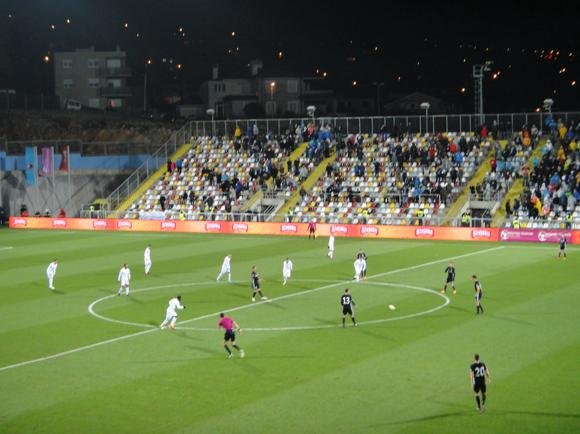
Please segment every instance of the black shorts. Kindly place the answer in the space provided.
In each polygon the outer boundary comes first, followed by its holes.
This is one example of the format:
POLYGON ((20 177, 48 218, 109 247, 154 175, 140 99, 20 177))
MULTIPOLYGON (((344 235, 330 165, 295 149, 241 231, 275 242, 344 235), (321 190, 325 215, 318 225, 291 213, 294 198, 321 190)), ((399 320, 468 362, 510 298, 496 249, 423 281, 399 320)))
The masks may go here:
POLYGON ((345 315, 349 314, 347 315, 354 316, 353 311, 351 306, 343 306, 342 310, 342 314, 345 315))
POLYGON ((224 341, 230 341, 235 342, 235 332, 232 330, 226 330, 224 336, 224 341))
POLYGON ((476 302, 480 302, 483 297, 483 293, 479 293, 481 294, 477 295, 474 297, 476 302))
POLYGON ((486 393, 486 386, 485 381, 476 381, 473 386, 473 389, 475 393, 480 393, 478 392, 485 393, 486 393))
POLYGON ((446 281, 447 284, 450 284, 454 285, 454 278, 452 278, 448 277, 446 281))
POLYGON ((309 231, 311 234, 315 233, 315 228, 310 228, 309 231))
POLYGON ((252 286, 253 291, 256 291, 260 290, 260 284, 258 283, 253 283, 252 286))

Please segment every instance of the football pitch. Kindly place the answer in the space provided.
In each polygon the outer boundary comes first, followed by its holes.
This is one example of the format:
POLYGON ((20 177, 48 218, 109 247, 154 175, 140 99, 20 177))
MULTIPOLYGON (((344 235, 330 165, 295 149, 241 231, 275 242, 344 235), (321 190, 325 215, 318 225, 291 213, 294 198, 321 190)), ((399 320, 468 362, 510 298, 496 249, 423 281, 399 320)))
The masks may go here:
POLYGON ((569 245, 567 260, 556 260, 558 245, 475 243, 336 238, 335 260, 327 258, 327 238, 261 237, 250 236, 2 230, 0 236, 0 433, 153 433, 276 433, 580 433, 580 314, 580 249, 569 245), (486 413, 476 412, 468 369, 477 351, 491 372, 486 413), (220 311, 229 314, 244 330, 237 338, 247 357, 226 359, 222 332, 216 328, 220 311), (357 327, 341 328, 340 296, 348 286, 356 303, 357 327), (159 330, 169 300, 179 294, 187 309, 180 311, 176 331, 159 330), (251 302, 250 268, 257 266, 268 301, 251 302), (353 283, 355 253, 362 248, 368 255, 368 279, 353 283), (117 296, 117 273, 125 261, 132 272, 130 296, 117 296), (457 294, 440 294, 448 262, 455 263, 457 294), (485 314, 476 315, 471 275, 476 273, 483 286, 485 314), (232 283, 215 281, 225 255, 232 253, 232 283), (59 259, 54 292, 49 290, 45 270, 53 258, 59 259), (282 286, 282 262, 287 256, 295 263, 292 279, 282 286), (153 265, 150 277, 143 274, 143 250, 151 243, 153 265))

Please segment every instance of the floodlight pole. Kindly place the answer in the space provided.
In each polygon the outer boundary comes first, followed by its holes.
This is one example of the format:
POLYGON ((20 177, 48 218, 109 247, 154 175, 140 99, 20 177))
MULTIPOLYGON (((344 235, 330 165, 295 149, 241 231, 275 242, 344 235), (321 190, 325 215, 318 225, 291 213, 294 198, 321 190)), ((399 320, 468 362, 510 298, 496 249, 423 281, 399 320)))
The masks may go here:
POLYGON ((484 73, 491 70, 491 65, 494 63, 490 61, 487 61, 483 64, 479 64, 473 65, 474 90, 475 108, 475 113, 479 115, 479 123, 482 124, 484 123, 484 110, 483 81, 484 73))

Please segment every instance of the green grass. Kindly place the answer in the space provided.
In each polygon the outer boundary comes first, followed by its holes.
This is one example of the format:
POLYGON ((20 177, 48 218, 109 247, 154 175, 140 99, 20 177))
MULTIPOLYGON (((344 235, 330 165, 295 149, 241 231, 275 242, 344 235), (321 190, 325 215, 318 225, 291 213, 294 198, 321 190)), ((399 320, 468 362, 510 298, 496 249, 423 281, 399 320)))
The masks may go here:
POLYGON ((556 261, 557 246, 357 239, 336 239, 336 260, 326 258, 326 239, 310 241, 305 238, 196 235, 23 231, 0 231, 0 433, 170 433, 362 433, 580 433, 579 308, 579 250, 571 247, 568 261, 556 261), (474 352, 479 352, 491 371, 487 413, 477 414, 469 383, 468 367, 474 352), (216 329, 218 311, 227 310, 245 330, 237 340, 246 351, 246 358, 226 360, 220 331, 216 329), (179 316, 180 329, 173 332, 154 329, 163 319, 168 299, 180 293, 187 308, 179 316), (348 285, 357 304, 358 327, 340 328, 339 296, 348 285), (450 305, 437 293, 445 279, 445 264, 455 256, 459 294, 450 296, 450 305), (264 278, 263 289, 272 301, 250 304, 249 270, 255 263, 264 278), (369 279, 362 283, 352 283, 354 253, 363 247, 369 256, 369 279), (117 272, 125 261, 133 270, 131 297, 115 297, 117 272), (470 276, 477 272, 484 286, 484 315, 476 318, 470 276), (234 283, 214 283, 224 255, 231 252, 234 283), (54 293, 48 290, 44 270, 53 257, 60 259, 54 293), (293 280, 285 287, 281 285, 282 260, 288 255, 294 260, 293 280), (152 244, 153 275, 143 276, 143 249, 148 242, 152 244), (93 311, 118 323, 97 318, 88 312, 88 306, 100 298, 93 311), (388 303, 398 306, 394 313, 387 309, 388 303))

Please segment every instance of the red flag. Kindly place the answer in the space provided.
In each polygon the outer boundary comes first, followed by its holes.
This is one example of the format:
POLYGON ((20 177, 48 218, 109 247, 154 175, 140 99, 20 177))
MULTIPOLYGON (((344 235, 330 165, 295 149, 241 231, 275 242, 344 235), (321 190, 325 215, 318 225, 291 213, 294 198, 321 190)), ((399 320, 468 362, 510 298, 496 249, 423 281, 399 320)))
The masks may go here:
POLYGON ((62 171, 69 171, 69 146, 67 145, 65 146, 61 146, 61 161, 59 166, 59 170, 62 171))

